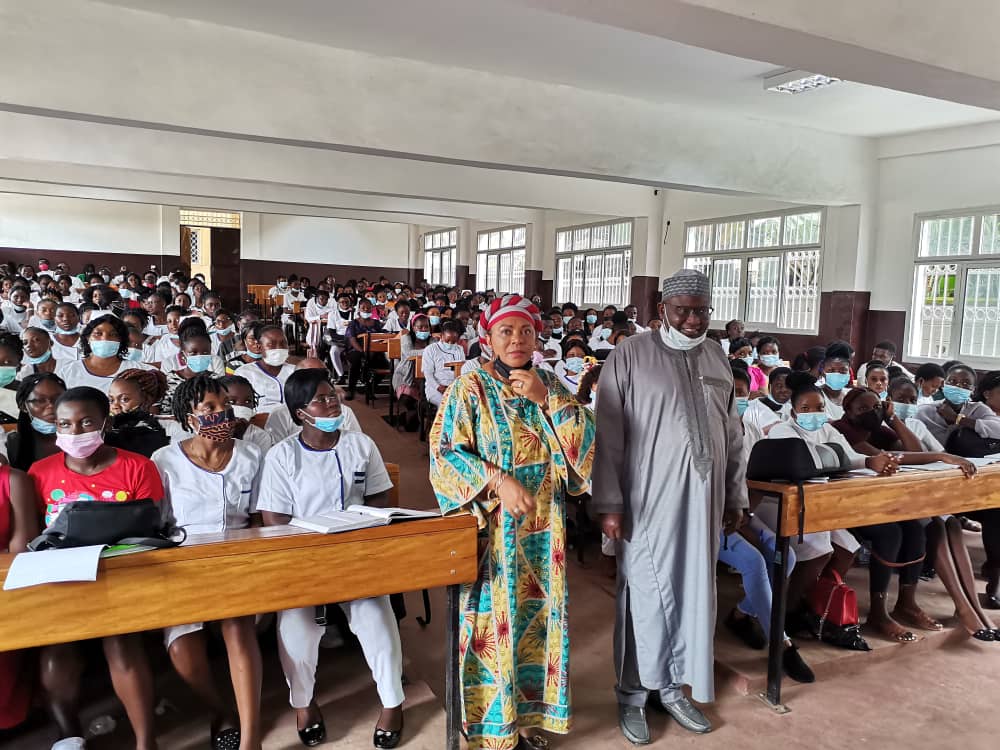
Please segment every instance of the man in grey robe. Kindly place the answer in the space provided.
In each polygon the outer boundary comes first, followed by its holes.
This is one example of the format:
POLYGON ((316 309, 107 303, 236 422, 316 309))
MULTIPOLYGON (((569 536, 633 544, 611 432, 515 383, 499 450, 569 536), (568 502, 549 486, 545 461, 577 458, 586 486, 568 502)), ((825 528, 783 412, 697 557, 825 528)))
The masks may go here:
POLYGON ((730 365, 718 342, 705 339, 712 314, 710 280, 701 272, 685 269, 664 280, 660 311, 663 328, 626 339, 607 359, 599 381, 596 413, 598 437, 593 473, 593 512, 600 515, 604 533, 616 541, 619 567, 614 651, 620 723, 624 735, 636 745, 650 742, 645 710, 650 691, 657 692, 662 705, 684 728, 701 733, 712 729, 707 719, 681 692, 681 685, 690 685, 693 698, 701 703, 714 700, 713 647, 716 613, 716 565, 721 527, 732 533, 743 521, 748 504, 740 418, 737 413, 730 365))

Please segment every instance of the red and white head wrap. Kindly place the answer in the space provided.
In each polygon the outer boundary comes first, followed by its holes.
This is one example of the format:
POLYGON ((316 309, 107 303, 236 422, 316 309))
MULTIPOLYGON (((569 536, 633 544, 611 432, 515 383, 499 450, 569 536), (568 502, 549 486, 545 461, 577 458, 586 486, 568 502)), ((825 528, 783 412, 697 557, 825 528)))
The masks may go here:
POLYGON ((481 331, 487 332, 502 320, 512 317, 519 317, 531 322, 536 331, 540 333, 543 329, 540 312, 538 308, 529 300, 517 294, 508 294, 493 300, 485 311, 481 313, 479 326, 481 331))

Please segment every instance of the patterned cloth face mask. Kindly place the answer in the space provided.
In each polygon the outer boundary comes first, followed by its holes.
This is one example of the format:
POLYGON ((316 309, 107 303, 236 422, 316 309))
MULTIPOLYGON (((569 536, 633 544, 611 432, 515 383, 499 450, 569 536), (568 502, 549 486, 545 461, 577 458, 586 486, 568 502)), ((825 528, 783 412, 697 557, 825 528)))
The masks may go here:
POLYGON ((231 439, 235 425, 235 415, 232 408, 228 408, 222 411, 204 415, 192 415, 196 421, 195 431, 200 436, 212 441, 221 443, 231 439))

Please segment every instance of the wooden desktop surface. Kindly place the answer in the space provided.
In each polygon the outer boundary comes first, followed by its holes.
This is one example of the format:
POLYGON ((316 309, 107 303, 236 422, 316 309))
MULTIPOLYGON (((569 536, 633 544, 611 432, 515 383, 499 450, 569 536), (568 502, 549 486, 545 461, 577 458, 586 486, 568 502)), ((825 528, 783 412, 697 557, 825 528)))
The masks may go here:
MULTIPOLYGON (((181 547, 101 560, 97 581, 53 584, 0 592, 0 651, 52 644, 306 606, 337 602, 475 581, 477 569, 476 522, 470 514, 406 522, 339 534, 315 534, 291 527, 266 527, 195 537, 181 547)), ((0 555, 0 580, 5 579, 13 554, 0 555)))
MULTIPOLYGON (((807 533, 862 526, 991 508, 1000 506, 1000 463, 979 468, 976 477, 967 480, 957 468, 944 471, 906 471, 887 477, 856 477, 832 480, 826 483, 805 483, 805 509, 803 531, 807 533)), ((800 502, 798 488, 794 484, 748 481, 750 491, 773 496, 784 495, 784 511, 779 521, 778 536, 798 535, 800 502)))

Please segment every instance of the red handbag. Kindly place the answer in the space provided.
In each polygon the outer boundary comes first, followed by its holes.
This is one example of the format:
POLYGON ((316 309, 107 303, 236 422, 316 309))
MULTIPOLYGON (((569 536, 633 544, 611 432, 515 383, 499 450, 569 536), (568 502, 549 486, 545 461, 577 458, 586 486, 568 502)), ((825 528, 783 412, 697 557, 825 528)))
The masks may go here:
POLYGON ((824 627, 827 623, 840 627, 858 626, 859 622, 859 617, 856 592, 844 582, 839 573, 828 568, 819 578, 810 596, 810 605, 814 614, 819 617, 820 638, 824 627))

